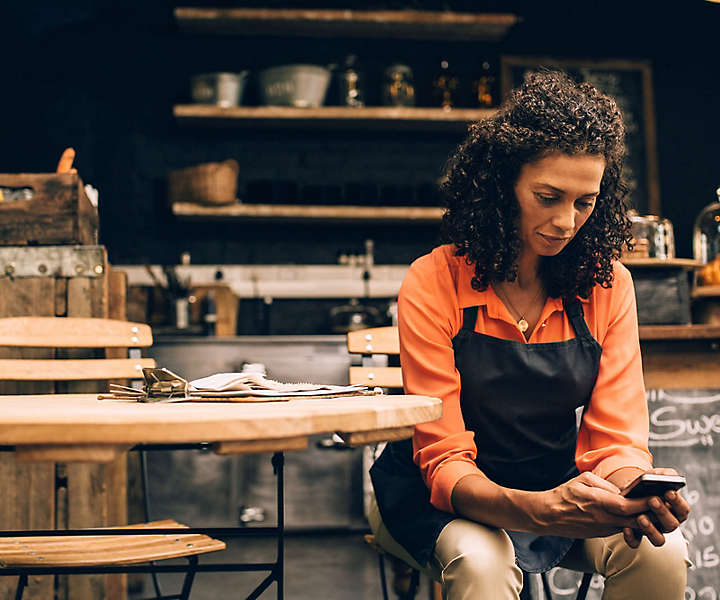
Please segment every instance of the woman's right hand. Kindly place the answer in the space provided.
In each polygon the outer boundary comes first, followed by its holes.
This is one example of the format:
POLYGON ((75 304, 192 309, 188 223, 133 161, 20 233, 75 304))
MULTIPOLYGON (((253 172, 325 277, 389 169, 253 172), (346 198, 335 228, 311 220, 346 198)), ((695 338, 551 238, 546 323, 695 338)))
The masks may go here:
POLYGON ((531 509, 532 517, 538 525, 537 533, 577 538, 603 537, 621 532, 625 528, 638 528, 638 514, 648 511, 648 498, 628 499, 622 496, 619 489, 612 483, 590 472, 585 472, 549 491, 535 493, 534 505, 531 509))

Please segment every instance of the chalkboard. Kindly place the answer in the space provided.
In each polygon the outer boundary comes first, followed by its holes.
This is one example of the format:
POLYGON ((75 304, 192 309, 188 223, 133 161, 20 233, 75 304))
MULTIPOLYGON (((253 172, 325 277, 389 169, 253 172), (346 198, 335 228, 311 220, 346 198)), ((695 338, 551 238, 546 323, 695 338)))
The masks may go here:
POLYGON ((651 68, 646 61, 589 61, 531 57, 503 56, 501 60, 501 85, 503 97, 511 89, 522 83, 525 73, 544 67, 561 69, 579 81, 587 81, 602 91, 614 97, 622 110, 626 127, 626 141, 628 152, 624 167, 624 173, 630 188, 629 203, 641 214, 660 214, 659 185, 651 68))
POLYGON ((685 600, 718 600, 720 596, 720 454, 714 445, 720 438, 720 390, 653 390, 648 393, 651 426, 650 447, 656 465, 673 467, 686 476, 688 484, 684 495, 691 506, 691 516, 682 527, 684 535, 689 542, 689 556, 695 567, 689 572, 685 600))
MULTIPOLYGON (((720 446, 716 447, 716 442, 720 443, 720 390, 650 390, 647 394, 650 417, 650 448, 656 466, 673 467, 687 478, 687 486, 682 493, 691 506, 691 516, 680 528, 689 543, 689 557, 695 566, 689 570, 684 600, 720 600, 720 446)), ((574 598, 580 577, 577 573, 556 568, 548 573, 548 581, 552 597, 556 600, 574 598)), ((587 600, 601 600, 602 578, 595 574, 587 600)))

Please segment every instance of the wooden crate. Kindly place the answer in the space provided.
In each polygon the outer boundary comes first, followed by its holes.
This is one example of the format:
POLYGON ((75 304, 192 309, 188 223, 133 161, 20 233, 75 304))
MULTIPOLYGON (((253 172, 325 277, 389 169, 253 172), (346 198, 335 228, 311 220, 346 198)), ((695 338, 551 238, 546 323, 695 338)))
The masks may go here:
POLYGON ((77 173, 63 173, 61 174, 0 174, 0 188, 16 190, 26 188, 32 189, 32 197, 27 199, 13 199, 13 195, 5 193, 0 204, 0 245, 10 246, 19 245, 83 244, 88 245, 98 244, 98 211, 90 202, 85 192, 84 185, 77 173))
MULTIPOLYGON (((12 453, 0 453, 0 489, 4 490, 0 502, 0 525, 3 529, 76 528, 127 524, 126 488, 127 484, 126 456, 110 464, 76 463, 17 463, 12 453)), ((103 246, 51 246, 15 248, 0 247, 0 275, 6 263, 14 262, 14 277, 0 277, 0 317, 35 315, 54 316, 125 318, 125 274, 110 270, 103 246), (47 266, 46 275, 38 275, 37 263, 47 266)), ((53 597, 53 588, 57 585, 57 600, 121 600, 126 597, 126 576, 116 574, 59 576, 56 583, 53 576, 32 576, 24 595, 25 600, 46 600, 53 597)), ((71 392, 96 392, 106 388, 107 382, 54 383, 50 382, 0 382, 0 394, 71 392)), ((0 357, 52 357, 52 350, 0 348, 0 357)), ((1 577, 0 582, 0 600, 12 599, 16 577, 1 577)))

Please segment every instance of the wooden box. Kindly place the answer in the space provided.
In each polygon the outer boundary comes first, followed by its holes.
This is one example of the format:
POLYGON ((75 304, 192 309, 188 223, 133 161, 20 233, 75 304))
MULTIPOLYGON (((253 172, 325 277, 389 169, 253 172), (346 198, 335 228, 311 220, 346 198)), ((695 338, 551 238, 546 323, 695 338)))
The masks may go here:
POLYGON ((0 188, 4 192, 0 201, 0 245, 38 245, 71 244, 95 245, 98 239, 98 211, 90 202, 85 192, 84 185, 77 173, 62 173, 60 174, 0 174, 0 188), (29 190, 26 197, 16 190, 29 190))
MULTIPOLYGON (((87 463, 18 463, 11 452, 2 452, 0 458, 0 529, 43 529, 117 526, 127 523, 127 456, 107 464, 87 463)), ((109 267, 105 248, 101 246, 33 246, 16 247, 2 246, 0 250, 0 265, 14 264, 13 277, 0 277, 0 317, 37 316, 99 317, 125 319, 126 275, 109 267)), ((126 576, 119 574, 93 575, 31 575, 23 600, 98 600, 125 600, 126 576)), ((63 393, 84 393, 106 391, 108 382, 18 382, 0 381, 0 394, 63 393)), ((0 348, 1 358, 53 358, 53 349, 21 348, 0 348)), ((1 577, 0 582, 0 600, 11 599, 17 580, 13 577, 1 577)), ((84 358, 81 350, 73 353, 72 358, 84 358)), ((0 230, 4 226, 0 216, 0 230)))
POLYGON ((699 263, 690 259, 631 258, 622 258, 623 264, 629 268, 633 278, 637 303, 638 319, 639 325, 685 325, 691 323, 690 297, 690 282, 693 270, 699 263))

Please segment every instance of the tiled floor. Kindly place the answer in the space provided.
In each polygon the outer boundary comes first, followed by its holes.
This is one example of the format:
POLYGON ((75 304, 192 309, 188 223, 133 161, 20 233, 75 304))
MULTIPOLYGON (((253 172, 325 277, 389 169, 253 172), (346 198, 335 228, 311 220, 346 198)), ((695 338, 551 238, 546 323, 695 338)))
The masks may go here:
MULTIPOLYGON (((382 598, 377 555, 363 540, 363 530, 367 525, 362 513, 361 457, 359 451, 320 451, 313 442, 307 451, 285 454, 285 518, 288 531, 285 541, 285 598, 289 600, 377 600, 382 598)), ((239 506, 259 507, 263 521, 254 525, 271 526, 276 523, 276 480, 268 455, 254 455, 231 458, 198 451, 155 452, 148 453, 148 469, 150 480, 151 519, 168 517, 192 526, 229 527, 238 525, 239 506)), ((192 600, 244 599, 268 572, 245 573, 202 573, 197 575, 191 596, 192 600)), ((200 562, 270 562, 275 560, 276 547, 273 538, 251 536, 227 540, 228 550, 202 556, 200 562)), ((176 593, 181 587, 182 576, 164 574, 161 579, 162 593, 176 593)), ((150 596, 154 589, 148 576, 142 594, 132 594, 131 600, 150 596)), ((276 585, 272 584, 261 596, 261 600, 276 598, 276 585)))
MULTIPOLYGON (((284 597, 288 600, 376 600, 382 599, 376 553, 364 543, 362 533, 335 535, 292 535, 286 538, 285 559, 285 584, 284 597)), ((196 577, 191 596, 192 600, 244 599, 265 575, 258 573, 203 573, 196 577)), ((246 538, 228 543, 228 549, 214 556, 206 554, 200 561, 226 562, 247 560, 257 562, 274 560, 274 542, 266 538, 246 538)), ((163 574, 160 581, 163 593, 175 593, 181 588, 181 576, 163 574)), ((262 596, 261 600, 274 600, 276 596, 276 587, 274 583, 262 596)), ((152 585, 149 579, 145 583, 144 596, 133 594, 130 599, 146 597, 152 593, 152 585)), ((427 590, 417 595, 419 600, 427 599, 427 590)))

